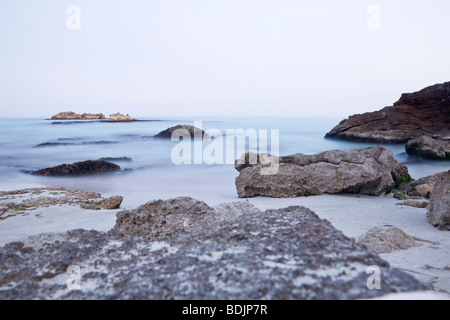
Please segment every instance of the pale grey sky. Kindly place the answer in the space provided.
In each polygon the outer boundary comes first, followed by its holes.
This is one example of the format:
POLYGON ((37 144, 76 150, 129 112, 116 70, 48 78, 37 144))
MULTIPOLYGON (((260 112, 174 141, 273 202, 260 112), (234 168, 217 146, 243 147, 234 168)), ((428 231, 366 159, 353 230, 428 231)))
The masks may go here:
POLYGON ((446 0, 343 0, 126 0, 2 0, 0 4, 0 117, 31 116, 47 117, 61 111, 114 113, 118 111, 137 116, 343 116, 379 109, 396 101, 402 92, 416 91, 426 86, 450 80, 450 1, 446 0), (69 30, 67 9, 71 4, 80 7, 80 30, 69 30), (366 11, 373 4, 381 10, 380 29, 368 29, 368 19, 376 17, 366 11))

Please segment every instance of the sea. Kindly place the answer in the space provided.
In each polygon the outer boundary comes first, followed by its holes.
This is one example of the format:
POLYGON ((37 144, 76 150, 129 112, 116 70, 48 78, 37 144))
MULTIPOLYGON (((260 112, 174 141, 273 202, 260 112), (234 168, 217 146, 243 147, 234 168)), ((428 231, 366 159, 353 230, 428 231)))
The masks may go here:
MULTIPOLYGON (((143 121, 115 123, 94 120, 82 121, 58 121, 46 119, 0 119, 0 191, 5 191, 39 187, 60 187, 97 192, 104 196, 121 195, 128 206, 136 206, 154 199, 165 199, 180 196, 189 196, 207 199, 236 200, 235 179, 238 175, 231 160, 239 158, 243 150, 265 152, 282 155, 301 153, 310 155, 329 150, 349 150, 356 147, 361 148, 374 147, 378 144, 352 142, 325 138, 325 134, 343 119, 335 118, 180 118, 142 118, 143 121), (99 175, 55 177, 31 175, 31 171, 80 161, 127 157, 132 161, 112 161, 121 167, 122 171, 99 175), (188 150, 185 143, 183 153, 177 152, 186 141, 154 138, 153 136, 166 129, 179 124, 199 125, 207 132, 222 132, 223 138, 200 141, 200 147, 191 145, 191 160, 180 164, 174 158, 180 159, 188 150), (259 141, 256 146, 248 140, 236 138, 249 132, 256 133, 259 141), (194 163, 206 152, 215 158, 214 163, 194 163)), ((408 167, 411 176, 415 179, 450 169, 450 162, 423 159, 405 154, 405 144, 383 145, 392 151, 396 160, 408 167)))

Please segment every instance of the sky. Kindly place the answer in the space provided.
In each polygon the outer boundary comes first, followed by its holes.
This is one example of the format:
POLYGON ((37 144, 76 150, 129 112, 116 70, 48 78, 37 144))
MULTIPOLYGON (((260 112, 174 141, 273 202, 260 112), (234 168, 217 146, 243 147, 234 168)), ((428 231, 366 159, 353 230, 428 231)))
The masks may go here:
POLYGON ((446 0, 341 0, 69 0, 1 0, 0 8, 0 117, 48 117, 62 111, 69 111, 111 114, 117 112, 128 113, 135 117, 191 116, 214 117, 238 116, 291 117, 346 117, 351 114, 378 110, 397 101, 402 93, 416 91, 433 84, 450 81, 450 1, 446 0))

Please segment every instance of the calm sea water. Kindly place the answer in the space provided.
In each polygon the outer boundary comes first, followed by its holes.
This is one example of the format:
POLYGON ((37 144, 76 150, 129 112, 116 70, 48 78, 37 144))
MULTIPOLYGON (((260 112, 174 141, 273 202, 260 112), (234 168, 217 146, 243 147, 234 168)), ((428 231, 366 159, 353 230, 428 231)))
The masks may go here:
MULTIPOLYGON (((203 129, 217 129, 225 133, 227 129, 269 129, 278 129, 280 138, 279 150, 280 156, 297 153, 312 154, 333 149, 348 150, 355 147, 370 147, 376 144, 358 143, 327 139, 323 136, 341 120, 336 118, 293 118, 285 119, 263 118, 255 119, 234 119, 164 119, 157 121, 122 123, 104 123, 95 121, 59 123, 50 120, 34 119, 0 119, 0 190, 9 190, 33 187, 65 187, 71 189, 82 189, 101 193, 106 196, 118 194, 126 197, 129 204, 141 204, 152 199, 186 195, 195 196, 201 194, 204 198, 209 196, 225 199, 237 199, 234 180, 238 174, 232 165, 174 165, 171 158, 172 150, 177 143, 169 140, 146 138, 177 124, 194 124, 194 120, 202 120, 203 129), (128 171, 103 175, 74 177, 41 177, 23 173, 24 170, 35 170, 78 161, 99 159, 103 157, 132 157, 132 162, 114 162, 124 169, 133 169, 128 171), (43 143, 64 143, 68 145, 35 147, 43 143)), ((398 162, 405 163, 414 179, 449 169, 449 162, 426 160, 406 155, 403 145, 386 145, 394 154, 398 162)), ((268 152, 271 147, 269 140, 268 152)), ((204 146, 210 144, 204 141, 204 146)))

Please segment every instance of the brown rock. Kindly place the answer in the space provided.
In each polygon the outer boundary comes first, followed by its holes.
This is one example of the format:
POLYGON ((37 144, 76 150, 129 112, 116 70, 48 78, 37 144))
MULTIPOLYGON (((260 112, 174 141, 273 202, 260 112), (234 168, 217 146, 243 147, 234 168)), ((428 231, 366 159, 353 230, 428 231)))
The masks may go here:
POLYGON ((414 207, 419 208, 427 208, 429 204, 429 202, 427 201, 420 201, 412 200, 408 200, 406 201, 400 202, 395 205, 402 205, 414 207))
POLYGON ((398 228, 392 227, 386 228, 376 227, 371 229, 357 240, 358 244, 365 246, 369 251, 377 253, 389 253, 395 250, 405 250, 411 247, 421 246, 421 244, 412 237, 407 234, 402 230, 398 228))
POLYGON ((403 94, 400 99, 393 106, 384 108, 380 111, 354 115, 343 121, 329 132, 326 137, 366 142, 385 143, 404 143, 411 139, 419 137, 423 135, 439 135, 446 136, 450 135, 450 82, 434 85, 417 92, 408 94, 403 94))

